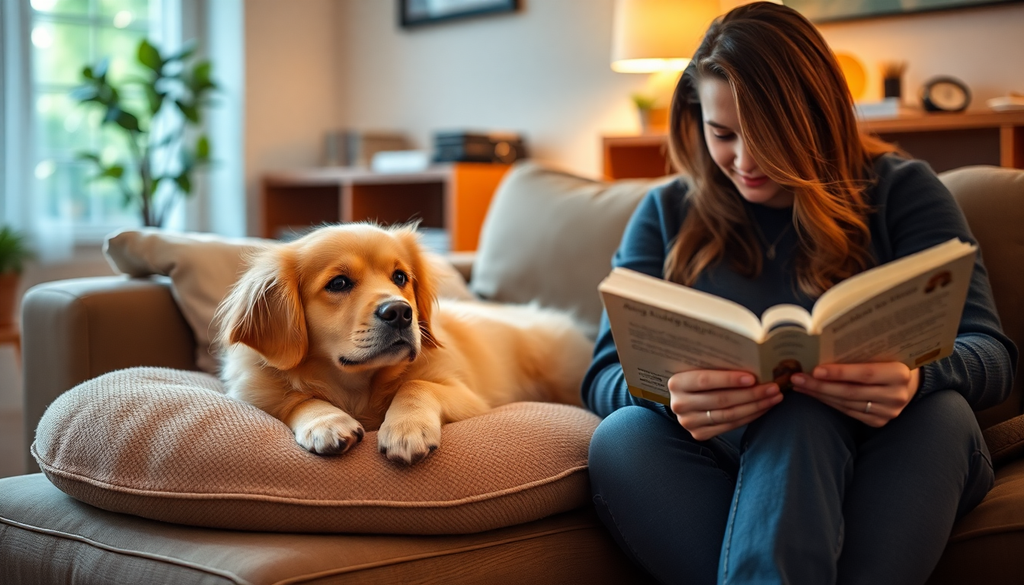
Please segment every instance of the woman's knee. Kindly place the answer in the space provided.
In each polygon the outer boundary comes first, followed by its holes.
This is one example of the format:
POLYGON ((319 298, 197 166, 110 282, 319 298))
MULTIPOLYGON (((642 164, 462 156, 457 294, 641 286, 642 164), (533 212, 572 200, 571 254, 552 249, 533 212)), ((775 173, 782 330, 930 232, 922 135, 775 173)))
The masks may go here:
POLYGON ((591 476, 607 472, 617 475, 621 473, 623 467, 637 461, 637 457, 650 450, 654 429, 661 426, 666 417, 641 406, 629 406, 617 410, 604 419, 599 425, 592 436, 589 451, 589 463, 591 476))

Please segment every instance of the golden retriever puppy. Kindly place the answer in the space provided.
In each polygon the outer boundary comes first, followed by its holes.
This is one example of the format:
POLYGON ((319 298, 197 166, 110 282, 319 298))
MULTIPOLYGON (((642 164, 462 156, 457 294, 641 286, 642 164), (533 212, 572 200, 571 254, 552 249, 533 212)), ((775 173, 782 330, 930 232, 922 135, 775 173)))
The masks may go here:
POLYGON ((363 438, 365 430, 377 430, 378 449, 391 460, 413 464, 439 447, 442 424, 475 416, 504 403, 528 400, 580 404, 580 383, 591 358, 592 344, 567 315, 530 306, 508 306, 479 302, 437 300, 431 266, 411 227, 383 228, 364 223, 321 228, 294 242, 268 248, 252 258, 248 269, 218 308, 219 343, 224 350, 221 376, 231 397, 251 403, 289 425, 301 447, 318 454, 344 453, 363 438))

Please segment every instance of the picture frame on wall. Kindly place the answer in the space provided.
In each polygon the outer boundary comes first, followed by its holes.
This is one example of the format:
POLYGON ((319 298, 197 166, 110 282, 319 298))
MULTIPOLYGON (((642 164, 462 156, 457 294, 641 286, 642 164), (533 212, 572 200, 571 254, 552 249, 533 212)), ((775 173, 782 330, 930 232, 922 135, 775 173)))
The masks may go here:
POLYGON ((502 13, 514 12, 519 9, 520 0, 398 0, 399 23, 401 27, 406 28, 414 27, 470 17, 502 13))
POLYGON ((798 11, 812 21, 817 23, 861 19, 912 13, 956 9, 1014 3, 1023 0, 782 0, 783 4, 798 11))

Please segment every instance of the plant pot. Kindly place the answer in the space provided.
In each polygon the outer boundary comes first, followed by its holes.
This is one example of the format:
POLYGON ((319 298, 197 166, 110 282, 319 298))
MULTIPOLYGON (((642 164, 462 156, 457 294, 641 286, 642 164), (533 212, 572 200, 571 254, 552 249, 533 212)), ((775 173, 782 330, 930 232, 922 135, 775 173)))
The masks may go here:
POLYGON ((2 273, 0 276, 0 328, 4 328, 11 327, 16 321, 16 310, 18 295, 18 289, 20 281, 20 275, 13 273, 2 273))

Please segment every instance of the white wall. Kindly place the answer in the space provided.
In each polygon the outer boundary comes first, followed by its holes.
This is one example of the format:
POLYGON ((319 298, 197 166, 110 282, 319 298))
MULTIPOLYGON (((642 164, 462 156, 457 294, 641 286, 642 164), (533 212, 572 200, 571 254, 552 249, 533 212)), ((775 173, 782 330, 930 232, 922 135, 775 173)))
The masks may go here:
MULTIPOLYGON (((644 85, 642 76, 613 73, 608 67, 613 0, 529 0, 520 14, 476 18, 413 30, 402 30, 396 23, 395 2, 375 0, 343 0, 338 3, 337 28, 340 46, 341 122, 356 128, 385 127, 408 131, 422 147, 429 147, 433 130, 452 128, 510 129, 524 131, 537 157, 584 174, 600 174, 600 135, 637 132, 639 128, 628 95, 644 85)), ((905 60, 909 64, 904 81, 904 94, 915 94, 925 79, 942 73, 957 76, 968 84, 975 94, 971 109, 984 108, 984 100, 1014 90, 1024 93, 1024 4, 1018 4, 820 25, 823 33, 834 48, 857 55, 869 72, 867 95, 881 97, 880 64, 888 60, 905 60)))
POLYGON ((969 110, 986 111, 985 100, 1015 91, 1024 94, 1024 2, 1006 5, 947 11, 820 25, 821 31, 834 50, 852 53, 863 63, 869 74, 867 93, 873 100, 882 97, 880 65, 887 61, 905 60, 908 64, 903 83, 903 94, 917 104, 919 90, 928 78, 939 75, 951 75, 965 82, 974 94, 969 110))
MULTIPOLYGON (((324 131, 337 126, 338 117, 345 107, 335 81, 339 71, 337 64, 338 8, 349 0, 244 0, 245 76, 245 133, 244 161, 249 233, 254 235, 260 218, 256 217, 260 175, 270 170, 314 166, 320 163, 324 131)), ((390 1, 381 4, 393 5, 390 1)))
MULTIPOLYGON (((430 148, 434 131, 455 129, 508 130, 523 132, 535 158, 580 174, 599 176, 601 169, 600 135, 637 133, 638 123, 629 95, 649 85, 646 76, 614 73, 608 68, 613 0, 524 0, 520 13, 474 18, 415 29, 399 28, 394 0, 245 0, 246 67, 245 162, 250 232, 254 229, 259 177, 268 170, 318 165, 322 159, 324 134, 331 129, 394 130, 407 132, 419 148, 430 148)), ((911 100, 927 78, 944 73, 964 80, 975 94, 971 109, 985 109, 984 100, 1024 88, 1024 2, 1016 4, 827 24, 819 27, 834 49, 858 56, 869 72, 867 97, 881 96, 880 66, 883 61, 902 60, 908 62, 903 91, 911 100)))

